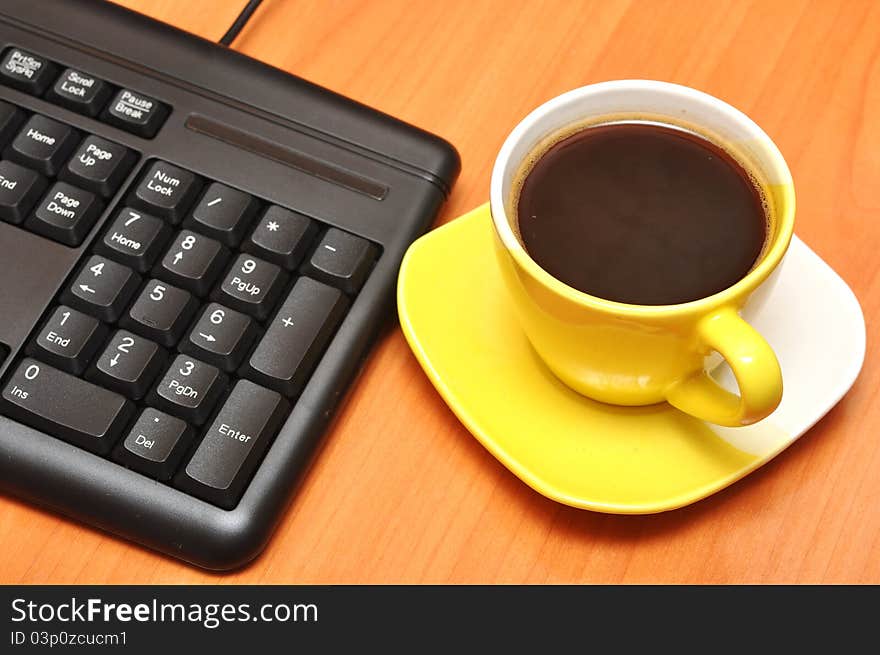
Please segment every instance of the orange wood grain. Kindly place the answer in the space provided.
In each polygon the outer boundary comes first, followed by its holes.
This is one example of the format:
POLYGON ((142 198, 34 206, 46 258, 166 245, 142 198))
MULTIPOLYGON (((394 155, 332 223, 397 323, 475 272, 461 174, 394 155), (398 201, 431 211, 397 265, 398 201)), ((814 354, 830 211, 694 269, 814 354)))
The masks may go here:
MULTIPOLYGON (((851 284, 865 311, 869 334, 866 364, 852 392, 822 421, 775 461, 732 487, 693 506, 657 516, 617 517, 569 509, 535 494, 499 464, 458 423, 425 378, 397 328, 383 338, 330 433, 325 446, 265 554, 251 566, 228 576, 206 573, 5 497, 0 498, 0 583, 283 583, 501 582, 704 583, 827 582, 880 583, 880 375, 876 335, 880 321, 880 4, 869 0, 763 0, 726 2, 699 0, 496 1, 484 0, 267 0, 233 46, 243 52, 445 136, 460 148, 465 168, 440 221, 449 220, 486 200, 491 164, 506 134, 530 108, 575 86, 613 78, 644 77, 684 83, 717 95, 749 113, 777 142, 793 170, 798 192, 797 233, 851 284)), ((210 39, 219 38, 245 0, 124 0, 123 4, 210 39)))

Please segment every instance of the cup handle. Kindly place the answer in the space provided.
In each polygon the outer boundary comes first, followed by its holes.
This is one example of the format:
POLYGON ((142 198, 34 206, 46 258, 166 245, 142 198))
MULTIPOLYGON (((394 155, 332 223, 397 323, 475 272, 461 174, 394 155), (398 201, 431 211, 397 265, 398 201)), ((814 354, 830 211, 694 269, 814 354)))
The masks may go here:
POLYGON ((719 352, 730 366, 738 383, 740 395, 733 394, 722 388, 704 370, 672 385, 667 392, 667 401, 683 412, 715 424, 733 427, 749 425, 764 418, 774 411, 781 400, 783 384, 780 366, 774 353, 763 337, 729 306, 701 319, 697 326, 698 337, 704 345, 719 352))

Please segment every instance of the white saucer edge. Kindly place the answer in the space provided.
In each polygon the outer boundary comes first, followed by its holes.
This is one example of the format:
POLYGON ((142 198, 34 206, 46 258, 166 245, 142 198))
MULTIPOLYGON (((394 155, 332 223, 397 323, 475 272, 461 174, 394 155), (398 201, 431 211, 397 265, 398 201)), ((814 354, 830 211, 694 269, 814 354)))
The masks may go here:
MULTIPOLYGON (((866 349, 866 327, 861 306, 848 284, 823 260, 795 235, 780 271, 778 280, 762 307, 750 321, 772 346, 783 370, 784 384, 783 400, 771 416, 752 426, 735 428, 709 425, 718 436, 740 450, 759 456, 766 461, 778 454, 813 426, 837 404, 855 383, 863 365, 866 349)), ((725 388, 736 391, 736 383, 727 365, 717 367, 713 374, 725 388)))

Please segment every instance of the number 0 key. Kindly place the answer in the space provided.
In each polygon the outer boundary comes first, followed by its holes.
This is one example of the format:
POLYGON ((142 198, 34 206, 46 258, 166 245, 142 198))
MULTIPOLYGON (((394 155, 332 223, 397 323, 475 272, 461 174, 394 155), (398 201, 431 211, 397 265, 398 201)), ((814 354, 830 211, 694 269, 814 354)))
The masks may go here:
POLYGON ((24 358, 2 392, 2 397, 9 415, 28 425, 100 454, 108 454, 134 410, 134 406, 122 396, 30 358, 24 358))

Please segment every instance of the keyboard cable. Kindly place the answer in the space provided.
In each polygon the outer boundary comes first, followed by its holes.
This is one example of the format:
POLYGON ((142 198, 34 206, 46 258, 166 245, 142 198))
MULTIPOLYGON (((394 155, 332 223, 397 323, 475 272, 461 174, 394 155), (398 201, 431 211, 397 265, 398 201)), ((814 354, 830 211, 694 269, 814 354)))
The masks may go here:
POLYGON ((249 0, 247 4, 242 10, 231 26, 218 42, 220 45, 229 46, 239 34, 256 10, 261 5, 262 0, 249 0))

